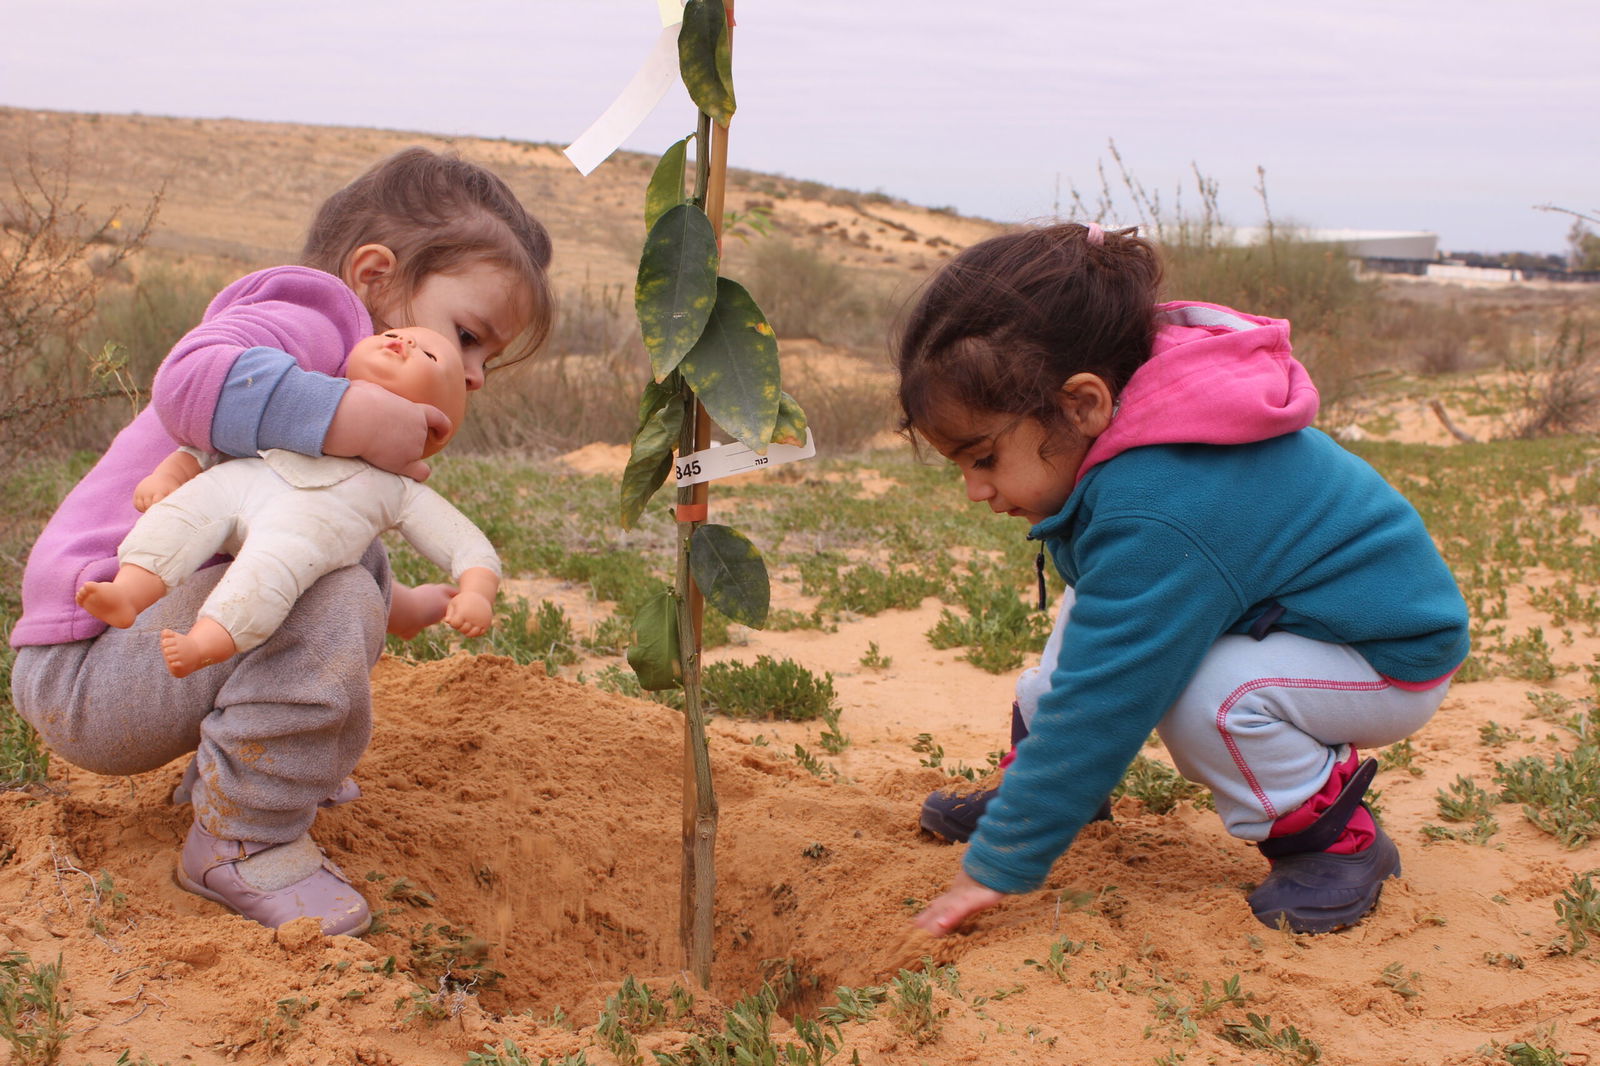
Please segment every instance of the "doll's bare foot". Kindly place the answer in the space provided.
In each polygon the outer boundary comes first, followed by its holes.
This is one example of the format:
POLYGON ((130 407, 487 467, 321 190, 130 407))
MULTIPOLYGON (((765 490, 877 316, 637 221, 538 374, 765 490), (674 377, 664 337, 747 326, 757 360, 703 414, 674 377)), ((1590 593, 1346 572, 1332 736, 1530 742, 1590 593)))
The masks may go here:
POLYGON ((163 630, 161 636, 162 654, 173 677, 184 678, 199 669, 224 660, 236 654, 237 646, 233 639, 220 624, 208 618, 200 618, 186 635, 169 629, 163 630))
POLYGON ((93 616, 111 626, 118 628, 129 628, 137 617, 139 611, 126 591, 117 587, 113 582, 91 582, 83 583, 76 595, 76 602, 93 616))
POLYGON ((165 594, 167 588, 161 578, 152 572, 134 564, 124 564, 111 582, 85 582, 79 589, 75 597, 78 604, 95 617, 113 627, 128 628, 143 610, 153 604, 165 594))

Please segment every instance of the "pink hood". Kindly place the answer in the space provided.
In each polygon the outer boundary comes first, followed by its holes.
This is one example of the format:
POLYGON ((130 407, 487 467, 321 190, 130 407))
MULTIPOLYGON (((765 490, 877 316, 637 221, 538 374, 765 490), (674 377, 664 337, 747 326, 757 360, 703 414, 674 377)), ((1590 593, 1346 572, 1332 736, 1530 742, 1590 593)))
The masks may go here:
POLYGON ((1291 355, 1288 321, 1245 314, 1218 305, 1181 301, 1157 305, 1157 332, 1150 359, 1137 370, 1123 390, 1111 425, 1095 440, 1078 472, 1079 480, 1094 466, 1132 448, 1149 445, 1190 443, 1228 445, 1248 443, 1286 434, 1310 426, 1318 410, 1319 396, 1304 367, 1291 355))

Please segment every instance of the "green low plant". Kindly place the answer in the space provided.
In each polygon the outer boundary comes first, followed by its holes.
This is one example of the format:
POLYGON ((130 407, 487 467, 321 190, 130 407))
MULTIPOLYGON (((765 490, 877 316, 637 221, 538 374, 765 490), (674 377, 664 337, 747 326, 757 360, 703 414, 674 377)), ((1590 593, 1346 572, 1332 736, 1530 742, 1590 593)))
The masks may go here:
POLYGON ((1554 905, 1557 916, 1557 923, 1564 931, 1561 946, 1567 953, 1577 953, 1587 947, 1592 937, 1600 937, 1600 893, 1592 879, 1600 870, 1592 870, 1585 873, 1573 875, 1571 882, 1554 905))
POLYGON ((654 1052, 657 1066, 823 1066, 838 1054, 840 1033, 836 1023, 797 1018, 792 1025, 800 1043, 775 1041, 771 1031, 779 1000, 777 993, 765 982, 756 993, 740 1001, 725 1012, 722 1031, 714 1036, 694 1036, 677 1052, 654 1052))
POLYGON ((1205 787, 1189 781, 1168 765, 1140 754, 1136 755, 1128 770, 1113 791, 1112 798, 1128 795, 1141 800, 1149 812, 1156 814, 1166 814, 1176 808, 1179 802, 1187 800, 1199 806, 1211 807, 1210 793, 1205 787))
POLYGON ((1600 746, 1581 745, 1570 754, 1555 753, 1548 763, 1534 756, 1528 756, 1509 763, 1496 763, 1495 781, 1501 788, 1501 800, 1521 803, 1524 814, 1535 826, 1554 836, 1570 849, 1575 849, 1600 836, 1600 746))
POLYGON ((42 784, 48 780, 49 754, 35 730, 17 714, 9 699, 9 669, 12 653, 7 648, 3 655, 4 695, 0 697, 0 789, 18 788, 33 784, 42 784))
POLYGON ((1436 801, 1440 817, 1451 822, 1474 821, 1491 815, 1496 802, 1495 798, 1464 775, 1458 775, 1447 791, 1439 788, 1436 793, 1436 801))
POLYGON ((319 1001, 300 996, 277 999, 272 1011, 261 1018, 258 1028, 259 1042, 269 1058, 280 1054, 299 1032, 304 1017, 319 1007, 319 1001))
POLYGON ((910 609, 919 606, 924 598, 939 594, 944 588, 944 581, 915 567, 864 564, 845 567, 843 557, 832 552, 800 559, 801 592, 805 595, 819 597, 818 609, 827 612, 848 612, 858 615, 874 616, 890 609, 910 609))
POLYGON ((1506 1045, 1503 1049, 1505 1061, 1513 1066, 1564 1066, 1568 1061, 1568 1054, 1550 1046, 1543 1046, 1526 1041, 1516 1041, 1506 1045))
POLYGON ((1060 981, 1066 981, 1071 957, 1080 953, 1088 945, 1084 942, 1074 941, 1062 936, 1052 942, 1044 959, 1024 959, 1022 964, 1032 966, 1040 971, 1052 974, 1060 981))
POLYGON ((1259 1015, 1252 1012, 1247 1014, 1245 1020, 1224 1022, 1220 1036, 1241 1048, 1273 1052, 1288 1061, 1310 1066, 1321 1060, 1321 1048, 1316 1042, 1302 1035, 1296 1027, 1288 1024, 1274 1031, 1271 1015, 1259 1015))
POLYGON ((804 721, 823 718, 836 707, 836 699, 831 672, 819 677, 793 660, 760 655, 752 665, 735 662, 712 663, 703 668, 702 681, 707 706, 714 711, 733 717, 804 721))
POLYGON ((37 964, 26 952, 10 951, 0 958, 0 1037, 10 1046, 12 1061, 19 1066, 49 1066, 57 1060, 69 1035, 68 1024, 74 1012, 63 996, 61 986, 63 967, 60 956, 54 963, 37 964))
POLYGON ((1416 971, 1406 971, 1401 962, 1394 962, 1382 968, 1378 983, 1390 989, 1405 1000, 1414 999, 1421 994, 1416 985, 1422 975, 1416 971))
POLYGON ((852 742, 839 728, 839 721, 842 710, 836 706, 831 706, 823 712, 822 716, 825 728, 819 737, 819 744, 829 755, 840 755, 852 742))
POLYGON ((890 982, 887 1000, 887 1008, 898 1029, 918 1043, 930 1043, 938 1039, 948 1009, 933 1006, 934 981, 929 973, 902 969, 890 982))
POLYGON ((869 641, 868 650, 859 658, 859 663, 863 668, 880 671, 889 669, 893 662, 892 657, 883 655, 876 641, 869 641))
POLYGON ((836 1002, 821 1008, 818 1013, 819 1019, 829 1024, 840 1025, 845 1023, 870 1021, 875 1015, 878 1007, 885 1002, 888 996, 887 986, 866 986, 856 987, 840 986, 835 991, 836 1002))
POLYGON ((968 649, 961 657, 987 672, 1003 673, 1020 667, 1028 655, 1042 651, 1049 632, 1049 622, 1043 614, 1022 601, 1015 587, 1005 582, 997 572, 984 570, 971 574, 958 585, 957 595, 966 612, 964 617, 946 608, 926 637, 934 648, 964 647, 968 649))
MULTIPOLYGON (((533 1062, 512 1039, 507 1038, 499 1045, 485 1045, 482 1051, 469 1053, 464 1066, 534 1066, 533 1062)), ((588 1060, 582 1050, 555 1060, 545 1057, 539 1059, 538 1066, 588 1066, 588 1060)))

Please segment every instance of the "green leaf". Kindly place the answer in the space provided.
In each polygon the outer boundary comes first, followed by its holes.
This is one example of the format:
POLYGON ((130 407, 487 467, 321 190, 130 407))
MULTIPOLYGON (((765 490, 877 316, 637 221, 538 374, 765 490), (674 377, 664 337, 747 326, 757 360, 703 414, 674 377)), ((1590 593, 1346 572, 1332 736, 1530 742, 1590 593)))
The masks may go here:
POLYGON ((684 383, 680 375, 675 372, 666 376, 660 381, 648 381, 642 391, 637 415, 636 434, 645 427, 650 418, 668 404, 675 404, 681 409, 683 405, 682 391, 684 387, 684 383))
POLYGON ((647 232, 662 215, 672 208, 684 202, 686 198, 685 182, 686 148, 690 137, 686 137, 673 144, 661 157, 648 183, 645 196, 645 223, 647 232))
POLYGON ((642 688, 650 692, 681 687, 682 673, 677 614, 678 597, 670 588, 662 590, 642 605, 634 621, 634 643, 627 649, 627 661, 635 672, 642 688))
POLYGON ((651 357, 653 376, 659 381, 674 369, 701 336, 716 300, 718 252, 715 232, 703 211, 694 204, 681 204, 667 211, 651 228, 642 253, 636 282, 635 301, 643 341, 651 357))
POLYGON ((741 284, 718 277, 715 307, 700 337, 678 367, 716 424, 762 455, 772 439, 780 402, 780 371, 777 341, 763 313, 741 284))
POLYGON ((630 457, 622 476, 620 518, 623 528, 632 529, 648 502, 665 481, 672 467, 674 447, 680 435, 685 406, 674 398, 649 416, 634 438, 630 457))
POLYGON ((720 125, 726 127, 736 109, 731 66, 731 38, 723 0, 687 0, 678 39, 681 78, 696 106, 720 125))
POLYGON ((781 392, 777 418, 772 437, 773 443, 800 446, 804 445, 808 422, 804 411, 796 400, 786 392, 781 392))
POLYGON ((691 539, 690 552, 691 572, 706 601, 732 620, 757 629, 765 627, 770 599, 770 582, 763 558, 753 543, 740 532, 724 525, 704 524, 697 528, 691 539))

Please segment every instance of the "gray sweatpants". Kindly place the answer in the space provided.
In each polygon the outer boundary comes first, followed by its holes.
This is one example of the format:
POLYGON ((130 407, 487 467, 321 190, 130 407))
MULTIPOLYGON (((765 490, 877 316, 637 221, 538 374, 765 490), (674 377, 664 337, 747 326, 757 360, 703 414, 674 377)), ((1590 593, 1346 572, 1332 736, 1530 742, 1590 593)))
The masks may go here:
POLYGON ((158 642, 163 627, 185 632, 226 567, 216 565, 198 572, 140 615, 130 629, 110 629, 96 639, 19 649, 13 668, 12 689, 16 709, 39 733, 53 754, 86 770, 115 776, 149 771, 193 751, 200 777, 192 793, 196 816, 207 831, 225 839, 278 843, 293 841, 311 826, 319 801, 331 794, 363 755, 371 736, 370 670, 383 650, 390 596, 388 560, 382 545, 374 542, 359 563, 319 578, 300 598, 279 630, 260 646, 178 680, 168 672, 158 642))
MULTIPOLYGON (((1398 742, 1421 728, 1439 708, 1448 690, 1448 682, 1423 691, 1405 690, 1385 680, 1353 649, 1277 631, 1258 641, 1247 636, 1225 635, 1214 644, 1185 689, 1156 728, 1177 770, 1186 778, 1210 788, 1217 811, 1230 835, 1256 842, 1268 838, 1273 822, 1317 793, 1352 747, 1369 749, 1398 742)), ((1049 686, 1049 671, 1036 666, 1023 672, 1015 688, 1021 715, 1029 724, 1049 686)), ((1070 587, 1064 593, 1053 632, 1043 654, 1044 663, 1056 660, 1074 600, 1070 587)))

